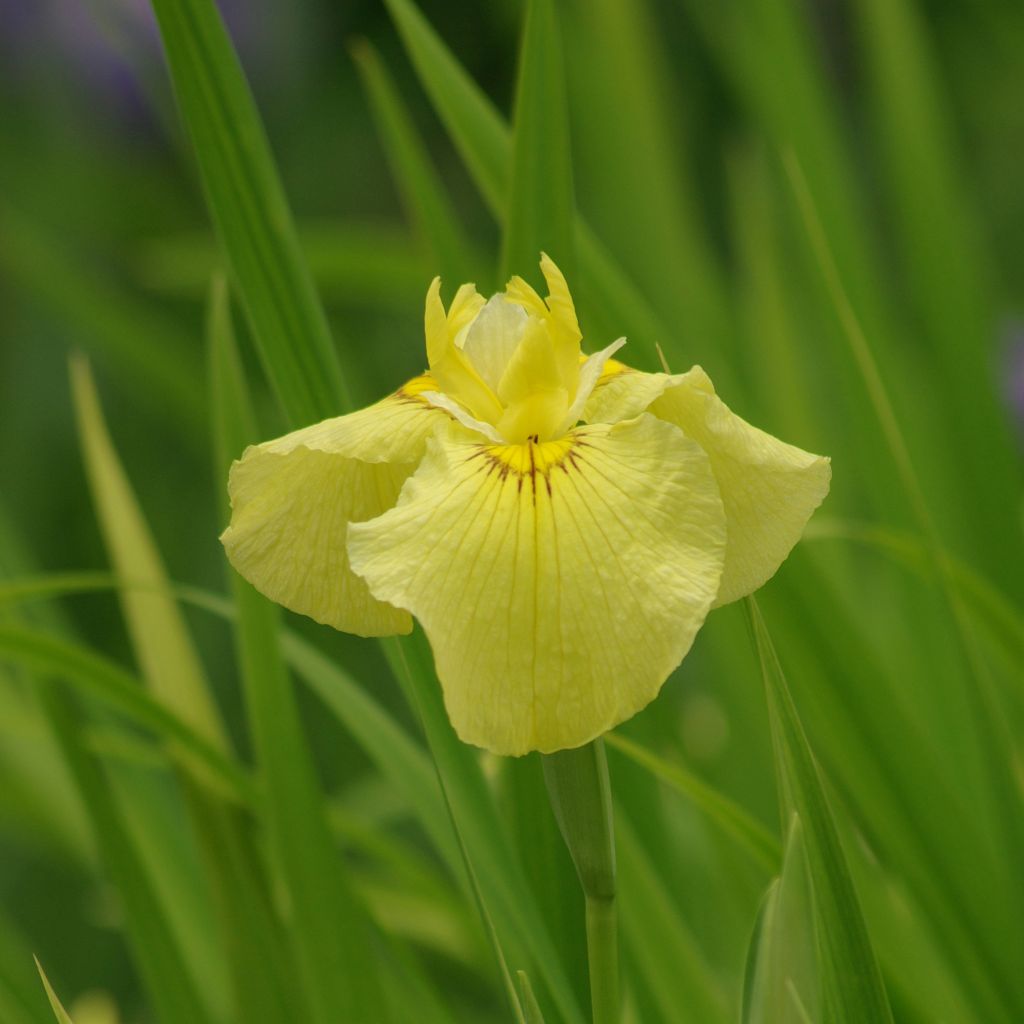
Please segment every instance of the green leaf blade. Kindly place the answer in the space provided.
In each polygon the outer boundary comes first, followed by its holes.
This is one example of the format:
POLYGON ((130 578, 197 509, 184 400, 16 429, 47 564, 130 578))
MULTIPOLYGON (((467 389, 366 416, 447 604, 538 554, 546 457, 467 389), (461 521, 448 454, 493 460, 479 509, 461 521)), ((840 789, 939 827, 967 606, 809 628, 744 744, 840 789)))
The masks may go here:
POLYGON ((813 902, 799 816, 793 814, 781 874, 771 885, 765 896, 748 953, 742 1015, 742 1024, 803 1024, 820 1019, 820 973, 816 948, 813 902))
POLYGON ((203 179, 207 200, 232 276, 238 287, 267 374, 290 418, 305 424, 339 413, 349 403, 327 322, 302 255, 292 217, 255 104, 240 65, 213 0, 153 0, 180 111, 190 134, 203 179))
POLYGON ((54 990, 42 966, 37 958, 35 962, 50 1005, 59 1024, 73 1024, 71 1019, 54 990))
POLYGON ((516 274, 536 278, 535 266, 541 251, 545 251, 559 266, 569 282, 576 279, 574 232, 574 197, 567 100, 560 30, 554 0, 529 0, 524 28, 514 114, 510 189, 504 221, 503 278, 516 274))
MULTIPOLYGON (((386 0, 387 6, 421 82, 480 191, 499 224, 504 220, 511 186, 513 141, 509 128, 477 85, 473 82, 411 0, 386 0)), ((606 338, 627 333, 634 345, 653 354, 655 342, 671 334, 650 303, 583 221, 578 219, 576 226, 583 300, 582 309, 589 333, 606 338)))
POLYGON ((724 993, 704 957, 697 940, 684 921, 662 879, 627 816, 620 812, 616 817, 620 883, 619 909, 624 937, 629 946, 642 987, 660 1011, 660 1019, 671 1020, 685 1007, 685 1017, 704 1024, 726 1024, 731 1019, 724 993))
POLYGON ((874 953, 818 769, 790 695, 778 658, 757 604, 751 597, 747 604, 765 684, 783 807, 795 810, 803 823, 805 846, 819 924, 818 935, 823 957, 825 1003, 831 1018, 841 1024, 863 1022, 892 1022, 892 1015, 878 963, 874 953))
POLYGON ((352 52, 373 112, 395 178, 408 211, 433 260, 435 270, 450 284, 477 280, 478 268, 473 251, 461 228, 456 213, 432 164, 394 82, 375 48, 367 41, 361 40, 353 45, 352 52))
MULTIPOLYGON (((290 931, 297 950, 297 960, 312 1007, 314 1019, 326 1024, 338 1019, 385 1021, 389 1018, 370 921, 345 877, 345 869, 328 827, 323 796, 317 782, 279 642, 280 621, 277 609, 229 569, 237 610, 237 642, 248 712, 264 786, 265 823, 291 906, 290 931)), ((233 455, 253 441, 251 413, 232 332, 227 291, 222 282, 212 289, 208 324, 210 361, 215 384, 212 400, 217 448, 217 475, 225 479, 233 455)))

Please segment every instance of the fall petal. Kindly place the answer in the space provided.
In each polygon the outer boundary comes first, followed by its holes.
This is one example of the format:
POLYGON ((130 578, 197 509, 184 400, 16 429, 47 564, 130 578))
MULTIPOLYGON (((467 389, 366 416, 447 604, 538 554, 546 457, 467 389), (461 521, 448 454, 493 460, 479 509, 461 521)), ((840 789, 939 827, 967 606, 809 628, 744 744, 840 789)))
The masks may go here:
POLYGON ((377 516, 393 505, 402 486, 422 456, 426 437, 450 417, 424 400, 423 393, 437 386, 426 374, 374 405, 349 415, 333 418, 248 449, 232 468, 229 480, 232 520, 221 538, 233 567, 265 595, 288 608, 345 631, 368 636, 410 632, 409 614, 372 597, 364 581, 350 571, 346 546, 348 524, 377 516))
POLYGON ((354 572, 365 578, 375 596, 417 616, 431 641, 450 717, 462 739, 505 755, 583 745, 637 712, 656 696, 667 676, 685 655, 717 593, 723 563, 726 530, 722 505, 706 454, 676 428, 647 415, 632 422, 581 427, 559 441, 513 445, 484 444, 456 426, 431 440, 420 468, 407 482, 395 507, 374 520, 350 526, 349 554, 354 572))

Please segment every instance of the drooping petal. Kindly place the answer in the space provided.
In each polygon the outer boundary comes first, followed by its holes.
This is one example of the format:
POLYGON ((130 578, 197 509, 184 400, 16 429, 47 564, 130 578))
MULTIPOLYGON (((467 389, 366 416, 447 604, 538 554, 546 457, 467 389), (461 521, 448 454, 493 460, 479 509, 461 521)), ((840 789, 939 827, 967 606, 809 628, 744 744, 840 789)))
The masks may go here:
POLYGON ((330 419, 246 450, 242 458, 233 465, 229 479, 232 519, 221 538, 233 567, 264 594, 286 607, 344 631, 370 636, 409 632, 412 624, 407 613, 373 598, 364 580, 349 569, 346 541, 349 523, 373 518, 394 505, 402 485, 422 457, 426 438, 438 425, 450 421, 447 414, 424 401, 423 394, 438 385, 425 374, 382 401, 353 414, 330 419))
POLYGON ((668 674, 686 654, 718 590, 725 545, 724 513, 709 462, 701 448, 670 424, 646 415, 632 422, 581 427, 559 441, 497 446, 479 443, 457 427, 429 440, 427 455, 391 511, 349 530, 349 553, 353 569, 367 580, 376 596, 417 616, 431 641, 451 720, 462 739, 505 755, 578 747, 628 718, 654 698, 668 674))
POLYGON ((831 470, 829 459, 796 448, 755 427, 733 413, 716 394, 711 381, 699 366, 682 375, 645 374, 617 364, 596 388, 586 408, 585 420, 607 422, 634 417, 645 410, 678 426, 707 451, 722 495, 728 524, 728 546, 717 607, 752 593, 771 578, 797 542, 814 510, 821 504, 829 489, 831 470))
POLYGON ((454 419, 468 429, 495 443, 502 443, 503 439, 495 427, 488 423, 475 419, 457 402, 446 395, 439 392, 425 392, 423 395, 424 399, 437 408, 445 411, 454 419))

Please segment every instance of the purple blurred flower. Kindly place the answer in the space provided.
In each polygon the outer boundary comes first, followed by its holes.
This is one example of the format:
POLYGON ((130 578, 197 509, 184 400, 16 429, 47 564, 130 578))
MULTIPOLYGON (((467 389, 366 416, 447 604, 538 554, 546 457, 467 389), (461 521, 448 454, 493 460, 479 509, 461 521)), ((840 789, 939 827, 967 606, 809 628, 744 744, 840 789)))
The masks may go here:
MULTIPOLYGON (((148 0, 0 0, 0 56, 3 74, 30 79, 58 61, 65 75, 76 86, 85 86, 93 100, 113 108, 114 115, 130 120, 148 119, 148 106, 138 69, 156 66, 161 59, 159 32, 148 0)), ((257 66, 266 59, 273 36, 269 22, 269 0, 220 0, 219 6, 238 49, 257 66)))

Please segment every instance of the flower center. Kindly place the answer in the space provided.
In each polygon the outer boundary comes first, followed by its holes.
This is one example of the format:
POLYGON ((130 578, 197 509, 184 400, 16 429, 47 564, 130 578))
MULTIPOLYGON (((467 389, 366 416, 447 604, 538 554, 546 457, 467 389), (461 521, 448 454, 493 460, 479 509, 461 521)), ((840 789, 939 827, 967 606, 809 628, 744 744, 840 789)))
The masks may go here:
POLYGON ((610 350, 582 362, 580 346, 581 336, 572 301, 562 275, 550 259, 542 257, 541 265, 550 293, 545 302, 523 279, 514 276, 506 290, 485 302, 472 285, 462 285, 446 313, 440 300, 440 282, 435 279, 428 293, 425 320, 428 362, 441 392, 430 399, 466 425, 496 442, 524 444, 531 438, 541 442, 559 439, 579 420, 585 402, 610 350), (600 365, 591 367, 591 361, 600 358, 600 365))

